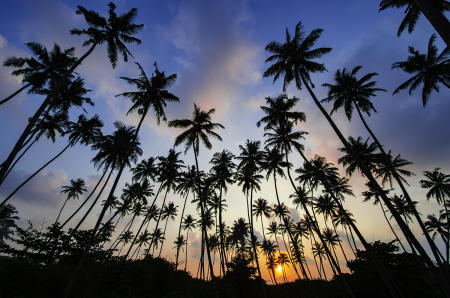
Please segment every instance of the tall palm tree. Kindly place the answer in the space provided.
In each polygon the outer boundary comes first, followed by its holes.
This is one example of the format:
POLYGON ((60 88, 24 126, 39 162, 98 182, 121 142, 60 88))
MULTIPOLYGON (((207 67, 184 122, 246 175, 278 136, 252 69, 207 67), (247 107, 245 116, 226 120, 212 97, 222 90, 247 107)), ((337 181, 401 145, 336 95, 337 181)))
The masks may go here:
POLYGON ((256 220, 259 216, 261 219, 261 225, 264 241, 265 239, 266 241, 265 232, 263 221, 263 217, 270 219, 271 215, 272 209, 269 205, 267 200, 263 198, 258 198, 255 202, 253 206, 253 214, 256 218, 256 220))
MULTIPOLYGON (((428 190, 426 197, 428 201, 431 197, 435 199, 439 205, 444 205, 445 212, 447 225, 446 232, 450 235, 450 216, 448 206, 446 202, 446 198, 449 199, 450 197, 450 175, 443 173, 440 168, 436 168, 432 171, 426 171, 422 174, 427 178, 420 180, 421 187, 428 190)), ((446 245, 446 258, 447 264, 449 261, 449 248, 450 244, 448 239, 446 245)))
POLYGON ((12 67, 17 68, 11 74, 15 76, 22 76, 22 82, 23 86, 13 93, 4 99, 0 101, 0 105, 4 104, 24 90, 31 86, 29 93, 39 93, 40 89, 51 79, 57 78, 61 78, 70 67, 76 60, 74 54, 75 48, 71 47, 62 51, 59 45, 55 44, 50 52, 41 44, 34 42, 29 42, 24 44, 36 57, 25 58, 17 57, 11 57, 5 60, 3 64, 6 67, 12 67))
MULTIPOLYGON (((211 116, 215 113, 215 109, 211 109, 207 112, 203 111, 194 103, 194 111, 192 115, 192 119, 177 119, 169 122, 169 127, 181 128, 185 129, 181 134, 176 137, 175 142, 175 147, 185 142, 185 152, 191 148, 193 149, 197 172, 197 177, 200 171, 198 164, 198 158, 200 146, 200 141, 204 144, 207 149, 211 149, 212 145, 208 138, 211 137, 221 140, 223 139, 214 130, 218 128, 224 128, 223 124, 211 122, 211 116)), ((208 237, 206 227, 202 224, 202 236, 205 241, 209 267, 212 279, 214 279, 214 275, 210 253, 209 248, 208 237)), ((200 203, 201 209, 201 216, 204 217, 206 212, 205 211, 206 206, 200 203)), ((199 187, 199 181, 197 181, 197 187, 199 187)))
MULTIPOLYGON (((176 205, 172 202, 169 202, 164 208, 163 215, 163 219, 166 219, 166 222, 164 226, 163 234, 165 237, 166 231, 166 230, 169 219, 175 220, 177 213, 178 206, 174 206, 176 205)), ((164 242, 163 244, 162 242, 159 254, 160 257, 162 250, 163 246, 164 242)))
POLYGON ((76 60, 65 73, 63 77, 55 82, 54 91, 49 94, 30 120, 10 153, 0 169, 0 185, 3 181, 7 170, 22 147, 31 130, 44 111, 58 102, 54 98, 62 87, 67 84, 67 80, 75 70, 93 51, 97 45, 107 43, 108 58, 114 68, 118 59, 118 53, 119 51, 126 62, 128 55, 131 55, 125 44, 134 43, 139 44, 142 42, 133 36, 143 28, 142 24, 138 25, 133 23, 137 14, 137 9, 134 8, 124 14, 118 16, 115 11, 116 6, 111 2, 109 4, 108 18, 104 17, 92 10, 88 10, 82 6, 77 6, 76 14, 82 14, 89 27, 86 29, 72 29, 70 34, 81 35, 87 35, 89 39, 84 42, 84 46, 90 45, 89 50, 76 60))
MULTIPOLYGON (((63 149, 47 162, 31 175, 21 184, 9 195, 2 202, 0 206, 4 205, 12 196, 34 177, 51 163, 62 155, 69 148, 74 146, 79 143, 87 146, 93 144, 101 133, 100 127, 104 126, 96 114, 92 119, 87 119, 84 115, 80 115, 77 122, 72 122, 66 123, 65 120, 61 120, 60 124, 57 124, 56 127, 61 133, 60 125, 67 125, 67 129, 62 133, 68 135, 68 143, 63 149)), ((53 131, 51 137, 54 138, 53 131)), ((39 138, 39 132, 37 136, 39 138)))
POLYGON ((438 50, 434 43, 436 37, 435 33, 430 37, 426 54, 422 54, 413 47, 409 46, 408 51, 411 55, 404 61, 397 62, 392 65, 392 69, 400 69, 409 74, 414 75, 393 91, 393 95, 409 87, 409 94, 411 95, 414 90, 422 84, 423 84, 422 93, 422 101, 424 108, 429 101, 431 92, 434 90, 439 93, 439 84, 443 84, 446 88, 450 88, 450 76, 448 70, 450 66, 450 61, 449 57, 450 51, 450 47, 448 47, 438 54, 438 50))
POLYGON ((153 157, 149 157, 148 159, 144 159, 133 168, 132 171, 133 174, 132 179, 135 181, 142 181, 146 179, 150 179, 151 181, 155 181, 157 176, 158 170, 156 164, 156 159, 153 157))
POLYGON ((428 232, 432 234, 433 240, 438 234, 442 237, 441 238, 446 246, 446 250, 447 248, 449 234, 447 231, 447 224, 439 219, 434 215, 428 215, 425 224, 427 228, 428 232))
POLYGON ((211 174, 214 180, 214 184, 219 188, 219 200, 218 205, 219 225, 220 259, 221 263, 222 273, 225 274, 226 256, 224 247, 225 243, 224 231, 223 230, 224 226, 222 218, 223 204, 223 194, 227 192, 228 188, 228 184, 234 183, 233 176, 233 172, 236 166, 233 161, 234 156, 231 152, 227 150, 223 150, 214 154, 210 162, 211 165, 212 163, 211 174))
POLYGON ((286 267, 289 265, 290 261, 287 255, 288 254, 283 253, 279 253, 279 255, 277 258, 277 263, 280 267, 281 265, 283 277, 285 282, 287 282, 287 278, 286 271, 285 267, 286 267))
POLYGON ((447 45, 447 47, 450 47, 450 25, 444 13, 450 10, 450 3, 445 0, 430 1, 422 0, 381 0, 379 7, 379 11, 381 11, 390 8, 402 8, 406 6, 404 12, 406 14, 399 27, 397 34, 399 37, 407 25, 409 34, 413 31, 421 13, 423 13, 434 28, 440 35, 447 45))
POLYGON ((185 263, 184 270, 186 271, 187 266, 188 246, 189 232, 193 230, 196 226, 196 220, 191 216, 193 215, 187 215, 183 223, 183 228, 186 232, 186 239, 185 258, 185 263))
POLYGON ((5 240, 8 240, 13 233, 12 228, 16 227, 15 220, 20 219, 14 214, 17 214, 17 211, 15 207, 9 204, 2 206, 0 206, 0 244, 3 244, 5 240))
POLYGON ((85 183, 83 179, 79 178, 75 180, 71 179, 70 181, 70 185, 64 186, 62 188, 61 193, 63 193, 67 194, 67 197, 62 206, 55 221, 55 223, 57 223, 62 212, 68 200, 73 199, 78 199, 81 194, 82 196, 82 193, 88 190, 85 188, 85 183))
POLYGON ((125 167, 131 167, 131 164, 136 162, 138 157, 142 154, 142 150, 140 147, 140 143, 138 140, 137 129, 125 126, 119 122, 115 122, 115 127, 118 129, 112 134, 114 135, 104 137, 102 142, 95 146, 101 150, 94 159, 99 160, 99 163, 106 163, 113 159, 111 168, 118 167, 118 172, 106 201, 103 207, 88 241, 66 287, 64 293, 65 298, 69 296, 78 274, 92 245, 96 235, 107 209, 108 209, 121 175, 125 167))
MULTIPOLYGON (((284 90, 289 83, 295 79, 296 86, 299 90, 304 85, 307 89, 313 100, 316 105, 332 127, 334 131, 344 146, 350 149, 350 146, 336 125, 321 104, 317 97, 312 90, 313 84, 310 77, 310 73, 321 72, 327 70, 323 64, 315 62, 314 60, 331 51, 331 48, 321 48, 311 49, 323 31, 322 29, 314 29, 308 36, 304 37, 301 22, 299 22, 296 27, 293 38, 286 28, 286 41, 282 43, 274 41, 269 43, 266 47, 266 50, 274 54, 265 60, 268 62, 274 62, 264 73, 264 77, 273 76, 275 82, 282 74, 284 83, 284 90)), ((395 284, 385 280, 387 286, 390 293, 393 297, 403 296, 396 288, 395 284)), ((365 176, 370 180, 376 183, 375 179, 370 171, 362 163, 361 166, 365 176)), ((343 280, 344 286, 348 294, 354 296, 347 283, 343 280)), ((409 236, 413 236, 407 226, 403 223, 402 227, 409 236)), ((380 268, 379 274, 381 278, 385 279, 386 275, 380 268)), ((388 201, 389 209, 393 209, 393 206, 388 201)), ((428 264, 432 267, 431 260, 427 258, 428 264)), ((385 195, 382 200, 387 201, 389 200, 385 195)), ((400 219, 400 215, 396 214, 396 219, 400 219)), ((421 252, 425 253, 422 247, 421 252)), ((416 240, 416 245, 420 245, 416 240)), ((360 160, 355 156, 358 161, 360 160)))
MULTIPOLYGON (((178 180, 177 188, 177 192, 185 197, 182 210, 178 232, 177 241, 182 238, 181 231, 183 226, 184 214, 188 196, 190 192, 194 193, 195 191, 194 186, 195 188, 195 181, 197 172, 195 166, 190 167, 188 166, 186 171, 182 172, 178 180)), ((176 268, 178 268, 178 262, 180 249, 183 246, 177 246, 176 263, 176 268)))

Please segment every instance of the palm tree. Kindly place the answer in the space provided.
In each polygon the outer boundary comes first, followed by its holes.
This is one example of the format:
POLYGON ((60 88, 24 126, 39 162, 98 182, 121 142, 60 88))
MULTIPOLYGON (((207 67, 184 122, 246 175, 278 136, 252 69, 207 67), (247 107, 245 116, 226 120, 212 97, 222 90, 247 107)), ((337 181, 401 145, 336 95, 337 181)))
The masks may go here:
POLYGON ((101 143, 93 145, 101 151, 93 158, 101 164, 109 163, 112 159, 111 166, 113 170, 116 166, 119 170, 111 188, 110 192, 98 218, 94 228, 91 233, 90 239, 84 249, 75 269, 72 274, 70 279, 66 287, 64 297, 67 298, 69 295, 77 276, 92 245, 100 225, 106 212, 109 207, 121 175, 125 167, 131 167, 131 163, 135 163, 137 159, 142 153, 138 139, 137 130, 132 127, 125 126, 119 122, 115 122, 115 127, 118 129, 112 134, 114 135, 104 137, 101 143))
POLYGON ((263 223, 263 217, 265 217, 270 220, 272 209, 269 205, 267 200, 263 198, 258 198, 255 202, 253 206, 253 214, 256 218, 256 220, 259 216, 261 219, 261 224, 263 235, 264 240, 266 240, 265 235, 265 231, 263 223))
POLYGON ((139 44, 142 42, 133 36, 143 28, 142 24, 138 25, 133 23, 136 17, 137 11, 136 7, 118 17, 115 11, 116 6, 111 1, 109 4, 108 18, 103 17, 93 10, 88 10, 82 6, 77 6, 76 14, 82 14, 89 26, 88 29, 72 29, 70 34, 81 35, 87 35, 89 39, 84 42, 84 46, 90 45, 89 50, 84 54, 66 71, 64 76, 56 82, 53 87, 54 91, 49 94, 30 120, 10 153, 0 169, 0 185, 4 180, 5 174, 16 156, 23 146, 23 144, 37 121, 44 111, 58 102, 52 99, 64 85, 67 85, 67 80, 79 65, 92 53, 96 46, 107 42, 107 47, 108 57, 114 69, 117 62, 118 51, 121 53, 125 61, 127 61, 127 56, 131 54, 124 44, 133 43, 139 44))
POLYGON ((158 170, 156 164, 155 165, 156 159, 153 157, 149 157, 148 159, 144 159, 133 168, 132 171, 133 174, 132 179, 135 181, 142 181, 146 179, 151 179, 149 180, 155 181, 157 176, 158 170))
POLYGON ((62 187, 61 193, 63 193, 67 194, 67 197, 62 207, 61 208, 55 221, 55 223, 57 223, 62 211, 64 208, 68 200, 73 199, 78 199, 81 194, 82 196, 82 193, 88 190, 85 188, 85 183, 83 179, 79 178, 75 180, 71 179, 70 181, 70 185, 62 187))
MULTIPOLYGON (((175 220, 177 213, 178 206, 174 206, 176 205, 172 202, 170 202, 164 207, 163 214, 163 219, 166 219, 166 222, 164 226, 163 235, 165 236, 167 226, 169 219, 175 220)), ((162 243, 161 246, 159 254, 159 258, 160 257, 164 243, 162 243)))
MULTIPOLYGON (((57 154, 47 162, 31 175, 21 184, 7 197, 3 200, 0 206, 4 205, 10 198, 28 182, 51 163, 62 155, 68 148, 72 147, 78 143, 80 143, 87 146, 93 144, 101 133, 100 129, 103 125, 96 114, 92 119, 87 119, 84 115, 80 115, 77 122, 70 122, 66 124, 64 120, 58 120, 59 125, 51 124, 53 128, 61 132, 60 125, 67 125, 67 129, 62 133, 69 135, 68 140, 68 144, 57 154)), ((51 132, 50 138, 54 138, 54 132, 51 132)), ((35 137, 39 137, 39 134, 35 137)), ((49 128, 47 125, 47 129, 49 128)))
POLYGON ((276 284, 274 285, 278 285, 276 278, 275 272, 275 268, 276 268, 278 264, 277 263, 277 259, 276 261, 275 255, 268 255, 267 258, 266 264, 268 271, 272 273, 274 283, 276 284))
POLYGON ((24 90, 31 86, 29 93, 38 93, 50 79, 61 78, 70 67, 76 60, 74 54, 75 48, 73 47, 66 49, 62 51, 59 45, 55 44, 50 52, 41 44, 34 42, 29 42, 24 44, 36 57, 25 58, 17 57, 11 57, 5 60, 3 64, 6 67, 12 67, 17 68, 11 74, 15 76, 22 76, 22 82, 23 86, 13 93, 4 99, 0 101, 0 105, 4 104, 24 90))
POLYGON ((312 247, 312 252, 314 256, 315 257, 319 258, 319 260, 320 266, 322 270, 320 271, 323 273, 325 280, 328 280, 326 274, 325 269, 323 263, 323 258, 325 257, 326 253, 324 246, 319 243, 316 242, 312 247))
MULTIPOLYGON (((195 192, 195 181, 197 172, 195 166, 190 167, 188 166, 186 171, 182 172, 178 180, 177 188, 177 192, 184 196, 185 198, 183 205, 178 232, 177 241, 182 238, 181 231, 183 226, 184 214, 188 196, 190 191, 195 192)), ((178 268, 178 263, 180 248, 182 247, 177 246, 176 264, 176 268, 178 268)))
MULTIPOLYGON (((264 73, 265 78, 273 75, 275 82, 282 74, 284 82, 283 87, 286 88, 288 83, 295 79, 296 87, 300 90, 303 84, 307 89, 313 100, 321 112, 325 117, 342 143, 346 148, 351 149, 350 146, 336 125, 323 107, 311 88, 314 86, 310 78, 310 73, 318 72, 322 72, 326 70, 325 65, 312 61, 331 51, 331 48, 321 48, 311 49, 323 31, 322 29, 314 29, 308 36, 304 37, 301 22, 299 22, 296 27, 293 39, 286 28, 286 43, 275 42, 271 42, 266 46, 266 50, 274 54, 265 60, 268 62, 274 62, 264 73)), ((395 297, 402 296, 396 288, 395 284, 385 280, 391 295, 395 297)), ((365 176, 370 180, 376 183, 375 179, 370 172, 359 160, 356 155, 355 157, 361 164, 365 176)), ((354 296, 347 284, 343 279, 345 290, 352 296, 354 296)), ((380 277, 384 279, 386 278, 385 272, 378 267, 380 277)), ((411 236, 413 236, 410 230, 403 224, 402 227, 411 236)), ((393 206, 388 201, 389 209, 393 209, 393 206)), ((387 201, 389 200, 385 195, 382 200, 387 201)), ((432 266, 431 261, 428 257, 428 264, 432 266)), ((396 220, 401 217, 396 213, 396 220)), ((420 245, 416 240, 416 245, 420 245)), ((421 252, 425 252, 422 247, 421 252)))
POLYGON ((16 227, 15 220, 20 219, 15 215, 17 211, 15 207, 9 204, 2 206, 0 206, 0 244, 3 244, 6 240, 10 239, 10 235, 14 234, 13 233, 12 228, 16 227))
POLYGON ((405 12, 406 14, 399 27, 397 34, 399 36, 408 25, 408 32, 411 33, 414 29, 419 17, 422 12, 434 28, 440 35, 447 45, 447 47, 450 47, 450 26, 445 14, 446 11, 450 10, 449 2, 444 0, 433 1, 417 0, 382 0, 380 3, 379 12, 388 8, 402 8, 406 6, 405 12))
POLYGON ((434 240, 438 233, 446 246, 447 250, 449 234, 447 230, 447 224, 439 219, 434 215, 429 215, 427 216, 427 220, 425 223, 428 232, 432 234, 434 240))
POLYGON ((394 94, 409 87, 409 95, 421 84, 423 84, 422 95, 422 101, 424 108, 429 100, 430 95, 433 90, 439 93, 439 84, 443 84, 445 87, 450 88, 450 76, 447 69, 450 67, 450 60, 448 56, 450 52, 449 46, 438 55, 438 50, 434 43, 436 36, 434 33, 430 38, 426 55, 422 54, 413 47, 409 46, 408 51, 411 55, 404 61, 397 62, 392 65, 392 69, 400 69, 409 74, 412 74, 413 76, 396 88, 393 93, 394 94))
POLYGON ((187 262, 188 250, 187 251, 188 246, 189 232, 193 230, 196 226, 196 220, 191 216, 193 215, 187 215, 183 223, 183 229, 186 230, 186 238, 185 259, 185 263, 184 270, 186 271, 187 266, 187 262))
POLYGON ((128 231, 123 232, 123 234, 119 235, 117 244, 118 243, 122 243, 122 245, 118 253, 119 256, 124 246, 129 243, 132 238, 133 240, 133 235, 132 231, 126 230, 128 231))
POLYGON ((287 267, 290 262, 288 257, 287 254, 283 253, 279 253, 279 255, 277 258, 277 262, 278 266, 281 266, 282 270, 283 277, 285 282, 287 282, 287 279, 285 267, 287 267))
MULTIPOLYGON (((447 234, 450 234, 450 219, 448 205, 446 202, 446 198, 450 198, 450 175, 443 173, 440 168, 436 168, 432 171, 425 171, 423 174, 427 179, 420 180, 421 187, 428 190, 426 196, 427 200, 434 197, 439 205, 444 205, 445 212, 447 224, 447 234)), ((446 243, 446 258, 447 264, 449 261, 449 248, 450 244, 448 240, 446 243)))
MULTIPOLYGON (((199 174, 198 157, 200 146, 200 139, 207 149, 211 149, 212 145, 208 138, 211 137, 221 140, 223 139, 214 130, 218 128, 224 128, 223 124, 211 122, 211 116, 215 113, 215 109, 211 109, 207 112, 203 111, 194 103, 194 111, 191 119, 177 119, 169 122, 169 127, 181 128, 185 129, 181 134, 176 137, 175 142, 175 147, 185 142, 185 153, 191 147, 193 148, 197 172, 197 177, 199 174)), ((202 236, 205 241, 209 267, 212 279, 214 279, 214 275, 210 253, 209 248, 208 237, 206 227, 202 224, 202 236)), ((200 206, 202 219, 205 215, 205 206, 201 202, 200 206)), ((199 181, 197 181, 197 187, 199 187, 199 181)))
POLYGON ((228 189, 228 184, 234 183, 233 176, 233 171, 236 166, 233 161, 234 156, 231 152, 227 150, 223 150, 214 154, 210 162, 212 165, 211 171, 210 171, 214 181, 214 183, 219 189, 219 200, 218 204, 219 218, 219 222, 220 256, 222 273, 225 274, 226 255, 224 245, 225 239, 223 230, 224 226, 222 218, 223 204, 223 193, 227 194, 226 193, 228 189))
MULTIPOLYGON (((179 235, 181 236, 177 236, 176 240, 172 243, 176 246, 172 247, 175 248, 177 251, 177 255, 180 250, 184 250, 183 246, 187 245, 187 241, 184 236, 185 235, 179 235)), ((176 263, 178 266, 178 260, 177 258, 176 263)))

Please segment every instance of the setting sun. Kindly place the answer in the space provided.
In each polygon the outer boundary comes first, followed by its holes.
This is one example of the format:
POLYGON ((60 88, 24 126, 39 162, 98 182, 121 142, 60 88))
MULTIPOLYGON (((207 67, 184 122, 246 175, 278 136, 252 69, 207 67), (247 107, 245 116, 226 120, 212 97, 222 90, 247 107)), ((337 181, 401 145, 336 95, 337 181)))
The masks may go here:
POLYGON ((283 269, 281 265, 278 265, 276 268, 277 273, 282 274, 283 269))

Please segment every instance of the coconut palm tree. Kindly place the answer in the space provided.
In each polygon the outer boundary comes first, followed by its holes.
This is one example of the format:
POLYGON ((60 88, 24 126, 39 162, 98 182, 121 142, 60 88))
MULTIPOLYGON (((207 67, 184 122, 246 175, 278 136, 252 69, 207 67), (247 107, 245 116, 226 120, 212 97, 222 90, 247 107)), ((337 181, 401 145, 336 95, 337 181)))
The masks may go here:
POLYGON ((399 27, 397 34, 399 36, 407 27, 410 34, 413 30, 422 12, 434 28, 440 35, 447 45, 447 47, 450 47, 450 26, 445 15, 446 11, 450 10, 450 5, 448 1, 444 0, 433 1, 417 0, 381 0, 379 7, 379 11, 385 10, 389 8, 401 8, 406 7, 404 11, 406 14, 399 27))
MULTIPOLYGON (((420 180, 421 187, 428 190, 426 197, 428 201, 431 197, 435 199, 439 205, 444 205, 445 213, 444 213, 446 218, 447 226, 446 230, 447 234, 450 234, 450 216, 448 206, 446 202, 446 198, 449 199, 450 197, 450 175, 443 173, 440 168, 436 168, 432 171, 425 171, 423 174, 426 179, 420 180)), ((449 248, 450 244, 447 239, 446 246, 446 258, 447 264, 449 261, 449 248)))
POLYGON ((278 266, 281 266, 282 270, 283 277, 285 282, 287 282, 286 270, 285 267, 288 267, 290 262, 288 257, 287 254, 283 253, 279 253, 278 257, 277 258, 277 262, 278 266))
POLYGON ((193 230, 196 226, 196 220, 191 216, 193 215, 187 215, 183 222, 183 230, 187 231, 186 232, 186 239, 185 258, 185 263, 184 270, 186 271, 187 266, 188 246, 189 232, 193 230))
MULTIPOLYGON (((169 219, 175 220, 175 218, 177 214, 178 206, 174 206, 176 205, 172 202, 170 202, 164 207, 162 219, 166 219, 165 226, 164 224, 163 236, 165 236, 166 232, 166 230, 169 219)), ((164 242, 163 244, 162 242, 159 254, 159 258, 161 255, 161 254, 164 242)))
POLYGON ((122 251, 123 247, 131 241, 132 238, 133 240, 133 235, 132 231, 126 230, 123 234, 119 235, 117 244, 122 243, 122 245, 117 255, 120 255, 121 251, 122 251))
MULTIPOLYGON (((271 42, 266 46, 266 50, 274 54, 265 60, 268 62, 275 62, 265 71, 264 76, 274 76, 274 82, 283 75, 283 87, 286 88, 288 83, 295 79, 296 86, 299 90, 304 85, 307 89, 313 100, 316 105, 327 120, 342 143, 349 149, 351 149, 346 139, 323 107, 317 97, 312 90, 313 84, 310 77, 310 73, 318 72, 322 72, 326 70, 325 65, 312 61, 317 59, 331 50, 330 48, 321 48, 311 49, 322 33, 322 29, 314 29, 308 36, 304 37, 301 22, 299 22, 296 27, 294 35, 292 38, 288 30, 286 30, 286 42, 282 43, 278 42, 271 42)), ((393 297, 403 296, 396 288, 396 285, 391 282, 385 281, 389 291, 393 297)), ((372 174, 360 160, 355 156, 360 163, 365 176, 370 180, 376 183, 375 179, 372 174)), ((345 280, 342 279, 347 293, 352 296, 354 296, 345 280)), ((432 262, 426 255, 422 247, 420 251, 424 254, 428 265, 432 266, 432 262)), ((411 231, 403 223, 402 228, 413 237, 411 231)), ((381 278, 386 279, 386 272, 382 272, 381 267, 379 273, 381 278)), ((388 202, 389 209, 393 209, 392 203, 388 202)), ((395 218, 400 220, 400 216, 397 213, 395 218)), ((385 195, 383 201, 389 200, 385 195)), ((417 240, 415 243, 420 246, 417 240)))
POLYGON ((85 247, 76 267, 73 272, 64 292, 64 298, 68 297, 79 272, 90 249, 107 209, 108 209, 121 175, 125 167, 131 167, 131 164, 136 162, 138 157, 142 154, 142 150, 140 147, 140 143, 138 140, 137 129, 123 125, 119 122, 115 122, 115 126, 117 130, 112 135, 104 137, 101 143, 93 146, 100 149, 99 153, 93 158, 101 164, 106 163, 112 160, 112 168, 114 169, 117 164, 118 171, 117 175, 110 190, 107 200, 101 211, 93 230, 91 231, 90 239, 85 247))
POLYGON ((277 266, 278 265, 277 262, 275 255, 268 255, 267 258, 266 265, 269 272, 271 272, 275 285, 278 285, 276 278, 275 269, 277 266))
POLYGON ((5 60, 3 64, 6 67, 12 67, 17 68, 11 74, 15 76, 22 76, 22 82, 23 86, 13 93, 4 99, 0 101, 0 105, 4 104, 30 86, 28 93, 38 93, 50 79, 61 78, 76 60, 74 54, 75 48, 73 47, 63 50, 55 43, 51 51, 50 52, 41 44, 34 42, 29 42, 24 44, 32 53, 36 58, 32 57, 28 58, 15 57, 11 57, 5 60))
MULTIPOLYGON (((69 148, 74 146, 78 143, 82 144, 86 146, 93 144, 101 133, 100 127, 104 126, 96 114, 92 119, 87 119, 84 115, 80 115, 77 122, 67 122, 63 119, 57 120, 59 124, 51 124, 52 132, 48 132, 49 126, 46 126, 45 128, 50 138, 54 138, 54 134, 53 129, 57 129, 60 133, 62 131, 59 125, 64 125, 68 128, 62 133, 68 135, 68 144, 57 154, 26 179, 23 183, 18 186, 9 196, 4 199, 0 205, 1 206, 7 202, 10 198, 28 182, 51 163, 58 158, 69 148)), ((36 137, 39 137, 39 132, 36 137)))
POLYGON ((133 23, 137 14, 137 9, 134 8, 124 14, 118 16, 115 11, 116 6, 111 1, 109 4, 108 18, 104 17, 92 10, 88 10, 82 6, 77 6, 76 14, 82 14, 89 27, 86 29, 72 29, 70 34, 81 35, 87 35, 88 39, 84 42, 84 46, 90 45, 89 50, 76 60, 65 73, 65 75, 54 84, 53 89, 54 91, 49 94, 30 120, 10 153, 0 169, 0 185, 4 180, 5 174, 15 157, 22 148, 25 141, 37 121, 44 111, 59 101, 53 99, 64 85, 67 85, 67 81, 75 70, 93 51, 97 45, 107 43, 108 57, 114 68, 118 59, 118 53, 119 51, 126 62, 128 55, 131 55, 125 44, 134 43, 139 44, 142 42, 133 36, 143 28, 142 24, 138 25, 133 23))
POLYGON ((57 223, 62 212, 68 200, 73 199, 78 199, 81 194, 82 196, 82 193, 88 190, 85 188, 85 183, 83 179, 79 178, 75 180, 71 179, 70 181, 70 185, 64 186, 62 188, 61 193, 63 193, 67 194, 67 197, 62 206, 55 221, 55 223, 57 223))
MULTIPOLYGON (((197 173, 195 166, 190 167, 188 166, 186 171, 181 172, 178 180, 177 189, 178 193, 185 197, 182 210, 178 232, 177 241, 182 238, 181 231, 183 226, 184 214, 188 196, 190 192, 195 193, 195 181, 197 173)), ((179 254, 181 246, 177 246, 176 264, 176 268, 178 268, 178 264, 179 254)))
MULTIPOLYGON (((185 152, 191 148, 193 149, 197 172, 197 176, 200 171, 198 164, 198 158, 201 141, 207 149, 211 149, 212 145, 208 138, 211 137, 221 140, 223 139, 214 130, 218 128, 224 128, 223 124, 211 122, 211 116, 215 113, 215 109, 211 109, 207 112, 203 111, 194 103, 194 110, 192 115, 192 119, 177 119, 169 122, 169 127, 181 128, 185 129, 181 134, 176 137, 175 142, 175 147, 185 142, 185 152)), ((202 227, 202 235, 205 241, 209 267, 212 279, 214 279, 214 275, 210 253, 209 248, 207 231, 204 225, 202 227)), ((204 217, 206 212, 205 211, 206 206, 200 203, 201 211, 201 216, 204 217)), ((197 187, 199 187, 199 181, 197 181, 197 187)))
POLYGON ((432 234, 433 239, 435 239, 438 233, 441 237, 441 238, 446 246, 446 250, 447 249, 449 234, 447 231, 447 224, 439 219, 433 214, 434 215, 428 215, 425 224, 429 233, 432 234))
POLYGON ((413 76, 396 88, 392 94, 395 94, 409 87, 409 94, 411 95, 414 90, 422 84, 423 84, 422 93, 422 101, 424 108, 429 101, 431 92, 434 90, 439 93, 439 84, 443 84, 446 88, 450 88, 450 76, 448 70, 450 66, 450 60, 449 58, 450 48, 448 47, 438 54, 438 50, 434 43, 436 36, 434 33, 430 38, 426 54, 422 54, 412 46, 408 47, 408 51, 411 55, 405 61, 395 62, 392 66, 393 69, 400 69, 413 76))
POLYGON ((316 242, 312 247, 312 251, 313 255, 319 259, 320 266, 321 270, 321 272, 324 276, 325 280, 328 280, 325 270, 323 262, 323 258, 325 257, 326 253, 324 248, 321 244, 316 242))
POLYGON ((156 164, 156 159, 153 157, 149 157, 148 159, 144 159, 133 168, 132 167, 132 172, 133 174, 132 179, 135 181, 141 181, 141 182, 146 179, 150 179, 151 181, 155 181, 157 176, 158 170, 156 164))
POLYGON ((224 226, 222 218, 223 204, 224 200, 222 195, 227 192, 228 188, 228 184, 234 183, 233 176, 233 172, 236 166, 233 161, 234 156, 231 152, 227 150, 223 150, 214 154, 210 162, 213 165, 210 171, 214 182, 215 186, 219 188, 219 201, 218 203, 219 227, 220 257, 222 273, 225 274, 226 257, 224 245, 225 243, 224 231, 223 230, 224 226))
POLYGON ((253 214, 256 218, 256 220, 259 216, 261 219, 261 224, 263 235, 264 240, 266 240, 265 233, 265 231, 263 221, 263 217, 270 219, 271 217, 272 208, 269 205, 267 200, 263 198, 258 198, 253 205, 253 214))
POLYGON ((9 204, 7 204, 3 206, 0 206, 0 244, 3 244, 6 240, 10 239, 10 235, 14 234, 13 233, 12 228, 16 227, 15 220, 20 219, 14 214, 17 214, 17 211, 15 207, 9 204))

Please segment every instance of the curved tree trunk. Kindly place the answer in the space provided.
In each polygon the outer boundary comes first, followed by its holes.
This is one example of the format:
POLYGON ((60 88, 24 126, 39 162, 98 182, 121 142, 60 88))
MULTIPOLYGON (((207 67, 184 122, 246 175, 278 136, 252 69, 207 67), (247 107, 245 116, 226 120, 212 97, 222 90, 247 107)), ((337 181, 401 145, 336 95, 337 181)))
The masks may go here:
MULTIPOLYGON (((166 190, 161 207, 156 224, 154 229, 153 236, 157 230, 158 229, 160 220, 162 216, 163 211, 165 204, 166 199, 168 192, 169 189, 167 187, 166 190)), ((155 238, 156 237, 152 236, 152 239, 150 243, 150 247, 153 246, 155 239, 155 238)), ((158 241, 158 239, 155 240, 158 241)))
POLYGON ((441 12, 434 2, 429 0, 414 0, 415 5, 418 7, 428 20, 444 41, 449 48, 450 46, 450 24, 448 20, 445 15, 441 12))
POLYGON ((100 184, 106 174, 109 167, 106 167, 102 175, 97 183, 94 188, 88 196, 83 202, 71 216, 62 224, 60 228, 62 229, 82 208, 87 202, 95 192, 97 188, 100 184))
POLYGON ((396 239, 399 244, 403 250, 405 253, 406 251, 406 250, 399 238, 392 226, 386 214, 386 212, 383 207, 382 202, 379 202, 381 208, 386 221, 387 221, 388 224, 396 239))
MULTIPOLYGON (((8 176, 13 169, 17 163, 26 153, 34 144, 38 139, 36 137, 31 144, 26 148, 14 162, 6 173, 5 176, 8 176)), ((24 146, 26 146, 27 142, 26 143, 25 141, 24 146)))
POLYGON ((97 195, 95 199, 80 221, 78 223, 73 230, 72 233, 75 233, 79 228, 84 221, 90 213, 96 204, 103 192, 103 191, 107 185, 110 178, 114 170, 114 163, 111 168, 111 170, 104 184, 97 195))
POLYGON ((65 148, 61 150, 58 154, 51 159, 40 168, 36 171, 21 184, 6 198, 4 199, 0 205, 0 207, 4 205, 15 193, 19 190, 28 182, 41 171, 51 163, 63 154, 71 145, 70 142, 65 148))
POLYGON ((23 86, 13 93, 4 99, 0 101, 0 105, 1 105, 7 102, 11 99, 30 86, 31 86, 31 83, 29 83, 23 86))
MULTIPOLYGON (((23 144, 30 133, 32 129, 41 115, 44 111, 51 103, 52 95, 48 95, 41 105, 30 120, 10 153, 0 169, 0 185, 3 183, 6 177, 6 173, 16 156, 22 148, 23 144)), ((64 80, 76 69, 89 54, 93 51, 97 44, 95 42, 88 51, 81 57, 75 63, 61 79, 58 83, 55 89, 57 93, 62 86, 64 80)), ((0 206, 3 206, 3 202, 0 206)))
MULTIPOLYGON (((186 204, 189 192, 187 192, 185 196, 185 198, 181 215, 180 220, 180 222, 179 227, 177 240, 180 238, 181 234, 181 232, 183 220, 186 204)), ((176 271, 178 268, 178 262, 180 249, 181 247, 177 245, 177 249, 175 267, 176 271)))
POLYGON ((64 208, 66 204, 69 199, 69 197, 67 197, 65 201, 64 202, 64 203, 61 208, 55 221, 55 225, 57 223, 64 208))
POLYGON ((383 156, 385 160, 386 165, 394 177, 396 181, 400 187, 405 197, 409 207, 412 211, 432 251, 436 261, 440 266, 442 264, 441 259, 439 256, 438 249, 434 242, 430 236, 412 200, 402 182, 398 174, 395 170, 391 165, 388 157, 383 147, 375 135, 366 122, 358 105, 353 101, 353 103, 363 124, 376 144, 383 156))

